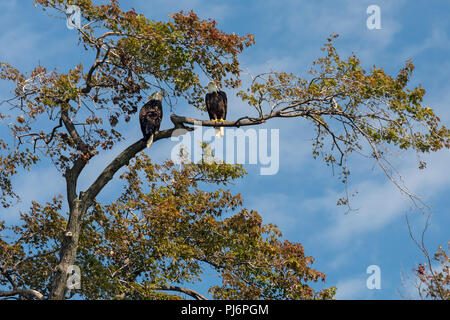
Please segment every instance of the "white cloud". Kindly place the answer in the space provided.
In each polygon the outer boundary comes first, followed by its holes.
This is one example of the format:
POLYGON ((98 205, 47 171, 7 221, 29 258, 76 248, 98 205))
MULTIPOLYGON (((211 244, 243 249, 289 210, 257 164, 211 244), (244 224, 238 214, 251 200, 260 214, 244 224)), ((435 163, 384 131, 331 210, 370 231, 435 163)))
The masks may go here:
POLYGON ((366 279, 363 277, 355 277, 339 281, 336 283, 337 290, 335 298, 338 300, 340 300, 363 299, 366 294, 368 290, 366 284, 366 279))
POLYGON ((439 25, 434 25, 431 30, 430 34, 422 43, 413 45, 407 47, 402 51, 401 56, 404 57, 413 58, 431 49, 442 49, 446 50, 450 49, 450 40, 446 31, 447 27, 444 23, 439 25))
POLYGON ((292 202, 291 198, 287 195, 280 193, 272 192, 274 193, 266 193, 262 195, 254 195, 247 197, 245 203, 246 207, 257 211, 262 217, 265 224, 271 223, 276 225, 284 232, 292 231, 298 218, 294 213, 293 209, 296 205, 296 203, 292 202))
MULTIPOLYGON (((411 206, 411 202, 387 179, 380 180, 364 180, 351 186, 358 190, 358 194, 353 200, 352 206, 359 209, 355 212, 344 214, 334 206, 339 196, 338 192, 331 191, 324 196, 306 201, 307 207, 324 216, 328 222, 327 227, 314 237, 319 240, 328 242, 332 245, 337 245, 343 248, 351 241, 371 232, 381 230, 397 219, 404 216, 411 206)), ((428 204, 447 190, 450 185, 450 176, 442 173, 446 172, 450 158, 450 153, 440 152, 429 157, 429 167, 421 172, 411 161, 399 169, 405 181, 406 186, 414 193, 422 197, 423 201, 428 204)))

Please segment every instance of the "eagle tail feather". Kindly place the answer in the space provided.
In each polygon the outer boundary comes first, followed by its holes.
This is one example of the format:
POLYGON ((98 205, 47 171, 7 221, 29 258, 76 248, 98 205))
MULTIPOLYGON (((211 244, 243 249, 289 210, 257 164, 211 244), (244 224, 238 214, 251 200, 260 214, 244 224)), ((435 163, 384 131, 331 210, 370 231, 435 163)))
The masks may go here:
POLYGON ((217 138, 222 138, 224 135, 224 127, 221 127, 217 128, 216 126, 215 130, 215 134, 217 138))

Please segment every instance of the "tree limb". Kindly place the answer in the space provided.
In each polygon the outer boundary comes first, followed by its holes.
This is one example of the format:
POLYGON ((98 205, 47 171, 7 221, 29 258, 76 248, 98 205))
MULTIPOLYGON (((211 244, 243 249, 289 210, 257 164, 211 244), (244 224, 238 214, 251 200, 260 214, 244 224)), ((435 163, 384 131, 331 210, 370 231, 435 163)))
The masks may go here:
MULTIPOLYGON (((83 194, 83 200, 87 210, 94 201, 98 194, 103 188, 113 177, 116 172, 125 165, 127 165, 132 158, 139 152, 146 148, 146 142, 141 139, 128 147, 109 163, 107 167, 103 170, 91 186, 83 194)), ((169 138, 172 134, 177 128, 169 129, 157 132, 153 140, 154 142, 162 139, 169 138)))
POLYGON ((163 286, 155 288, 154 289, 154 290, 167 291, 175 291, 183 293, 188 295, 192 297, 197 300, 208 300, 208 299, 199 293, 191 289, 176 286, 166 285, 168 286, 163 286))
POLYGON ((21 288, 23 289, 16 289, 8 291, 0 291, 0 297, 9 297, 17 295, 19 295, 29 299, 31 298, 35 298, 39 300, 41 300, 43 299, 43 295, 39 292, 35 290, 31 289, 25 289, 21 288))
POLYGON ((13 288, 13 290, 8 291, 0 290, 0 297, 9 297, 17 295, 19 295, 29 299, 34 298, 41 300, 43 299, 43 295, 37 291, 32 289, 19 288, 14 280, 11 276, 9 271, 0 266, 0 271, 10 283, 13 288))
MULTIPOLYGON (((146 144, 143 140, 139 140, 128 147, 115 158, 108 165, 100 174, 91 186, 83 194, 83 203, 87 206, 86 210, 90 207, 98 194, 103 188, 113 177, 116 172, 130 161, 136 154, 145 149, 146 144)), ((174 125, 174 128, 161 131, 156 133, 153 141, 157 141, 161 139, 170 138, 176 129, 194 130, 193 129, 184 125, 199 125, 209 127, 217 127, 217 122, 206 120, 201 120, 173 114, 170 117, 174 125)), ((308 108, 303 110, 299 110, 295 115, 289 114, 287 115, 279 111, 264 115, 259 118, 253 118, 249 117, 241 118, 235 121, 224 121, 220 123, 220 126, 229 127, 235 127, 257 125, 265 122, 266 120, 277 117, 294 117, 303 116, 316 113, 308 108)), ((316 112, 319 114, 341 114, 338 110, 333 111, 327 110, 316 112)))
MULTIPOLYGON (((330 109, 320 110, 316 110, 307 108, 293 109, 299 105, 291 105, 289 111, 285 108, 262 115, 256 118, 247 116, 239 118, 238 120, 232 121, 221 121, 219 126, 226 127, 236 127, 256 125, 263 123, 272 118, 284 118, 299 117, 313 115, 335 115, 346 116, 343 112, 336 109, 328 110, 330 109)), ((171 121, 177 126, 192 125, 199 125, 209 127, 217 127, 219 123, 209 120, 200 120, 188 117, 172 114, 170 117, 171 121)))

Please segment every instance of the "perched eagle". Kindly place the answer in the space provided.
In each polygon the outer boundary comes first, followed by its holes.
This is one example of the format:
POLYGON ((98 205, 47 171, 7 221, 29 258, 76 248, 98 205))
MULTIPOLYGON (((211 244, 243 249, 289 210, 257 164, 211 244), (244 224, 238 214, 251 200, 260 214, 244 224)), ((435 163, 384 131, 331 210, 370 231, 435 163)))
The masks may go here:
POLYGON ((143 139, 147 144, 148 149, 153 141, 154 134, 159 130, 162 119, 163 113, 162 108, 162 104, 163 92, 154 92, 151 97, 149 101, 141 108, 139 115, 139 119, 142 133, 143 133, 143 139))
MULTIPOLYGON (((227 107, 227 97, 224 91, 219 90, 215 82, 211 81, 208 85, 208 92, 205 98, 206 107, 210 118, 210 120, 219 122, 226 119, 227 107)), ((215 127, 216 137, 220 138, 224 136, 224 127, 215 127)))

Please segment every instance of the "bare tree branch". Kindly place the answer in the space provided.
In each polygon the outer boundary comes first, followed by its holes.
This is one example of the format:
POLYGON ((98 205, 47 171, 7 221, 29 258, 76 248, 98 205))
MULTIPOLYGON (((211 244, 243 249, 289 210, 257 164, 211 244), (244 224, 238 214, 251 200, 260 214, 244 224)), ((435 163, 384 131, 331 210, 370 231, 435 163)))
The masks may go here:
POLYGON ((163 286, 156 288, 154 288, 154 290, 167 291, 174 291, 183 293, 188 295, 196 299, 197 300, 208 300, 208 299, 199 293, 191 289, 181 287, 177 286, 173 286, 167 285, 168 286, 163 286))
POLYGON ((40 300, 44 299, 43 298, 43 295, 39 292, 35 290, 31 289, 13 289, 15 290, 5 291, 0 291, 0 297, 10 297, 18 295, 24 297, 28 299, 33 298, 40 300))
POLYGON ((43 295, 37 291, 32 289, 19 288, 16 283, 14 279, 12 278, 10 274, 10 270, 6 270, 2 267, 0 267, 0 272, 7 280, 11 285, 14 289, 9 291, 0 290, 0 297, 8 297, 15 296, 17 295, 22 296, 28 299, 37 298, 35 299, 41 300, 43 299, 43 295))
MULTIPOLYGON (((139 152, 146 148, 146 142, 141 139, 128 147, 114 159, 110 163, 100 174, 91 186, 83 194, 83 198, 87 210, 93 202, 98 194, 103 188, 113 177, 116 172, 125 165, 127 165, 132 158, 139 152)), ((162 139, 169 138, 172 134, 177 128, 171 128, 173 129, 164 130, 157 133, 156 134, 153 140, 154 142, 162 139)))

